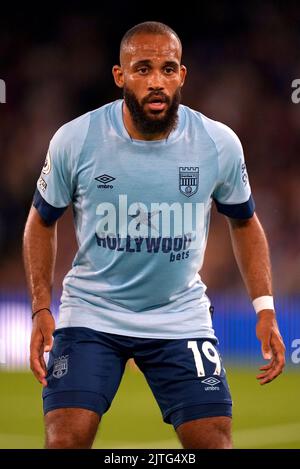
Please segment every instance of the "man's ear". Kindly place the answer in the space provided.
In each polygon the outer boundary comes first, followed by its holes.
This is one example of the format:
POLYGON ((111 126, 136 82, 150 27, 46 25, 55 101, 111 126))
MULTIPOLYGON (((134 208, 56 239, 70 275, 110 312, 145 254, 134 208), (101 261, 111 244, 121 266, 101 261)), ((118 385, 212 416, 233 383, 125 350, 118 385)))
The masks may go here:
POLYGON ((124 84, 124 74, 121 66, 117 65, 114 65, 112 69, 112 73, 114 78, 115 83, 119 88, 123 88, 124 84))
POLYGON ((184 84, 187 73, 187 68, 183 65, 181 65, 180 68, 181 84, 181 88, 184 84))

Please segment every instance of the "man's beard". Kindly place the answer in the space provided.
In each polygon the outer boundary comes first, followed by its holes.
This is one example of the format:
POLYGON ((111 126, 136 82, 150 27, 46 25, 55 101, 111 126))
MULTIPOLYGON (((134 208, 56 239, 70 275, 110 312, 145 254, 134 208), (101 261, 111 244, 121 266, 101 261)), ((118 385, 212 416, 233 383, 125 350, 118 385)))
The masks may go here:
POLYGON ((147 135, 151 136, 161 134, 169 135, 172 130, 176 128, 178 120, 178 109, 181 99, 181 89, 179 86, 171 99, 161 91, 152 91, 144 98, 140 104, 134 93, 124 86, 123 93, 125 102, 129 110, 136 129, 143 135, 147 135), (162 117, 160 117, 158 111, 148 111, 148 114, 144 109, 144 105, 154 98, 160 97, 168 106, 162 117))

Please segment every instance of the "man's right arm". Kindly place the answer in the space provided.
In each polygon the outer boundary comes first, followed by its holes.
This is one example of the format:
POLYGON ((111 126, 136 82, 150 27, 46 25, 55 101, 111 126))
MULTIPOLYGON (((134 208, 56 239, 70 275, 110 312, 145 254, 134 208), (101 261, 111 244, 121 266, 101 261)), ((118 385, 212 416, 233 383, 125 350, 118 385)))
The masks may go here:
POLYGON ((57 246, 57 222, 50 225, 46 224, 41 217, 35 207, 32 206, 25 227, 23 243, 23 251, 24 263, 28 286, 31 297, 33 313, 40 310, 33 318, 33 324, 30 349, 30 362, 31 368, 36 378, 45 386, 47 385, 46 378, 46 367, 43 356, 44 352, 50 351, 52 347, 52 335, 55 329, 55 323, 53 317, 50 313, 47 308, 50 309, 51 297, 57 246))

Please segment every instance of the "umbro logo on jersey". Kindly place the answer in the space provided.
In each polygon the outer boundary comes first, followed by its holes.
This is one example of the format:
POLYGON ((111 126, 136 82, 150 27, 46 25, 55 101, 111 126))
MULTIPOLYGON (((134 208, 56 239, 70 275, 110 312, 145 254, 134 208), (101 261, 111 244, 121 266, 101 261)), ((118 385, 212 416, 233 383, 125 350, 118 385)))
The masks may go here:
POLYGON ((97 186, 98 188, 105 189, 112 189, 113 187, 114 186, 108 183, 110 183, 114 180, 117 179, 107 174, 103 174, 95 178, 95 180, 100 182, 101 184, 97 186))

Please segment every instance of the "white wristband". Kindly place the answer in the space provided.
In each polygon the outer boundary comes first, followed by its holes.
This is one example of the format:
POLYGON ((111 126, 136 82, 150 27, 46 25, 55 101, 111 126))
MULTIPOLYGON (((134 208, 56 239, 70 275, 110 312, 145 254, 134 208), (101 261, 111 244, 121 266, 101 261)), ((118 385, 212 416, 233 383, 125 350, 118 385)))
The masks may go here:
POLYGON ((262 296, 257 298, 252 301, 253 306, 255 310, 256 314, 263 310, 267 309, 274 310, 274 301, 273 296, 267 295, 266 296, 262 296))

